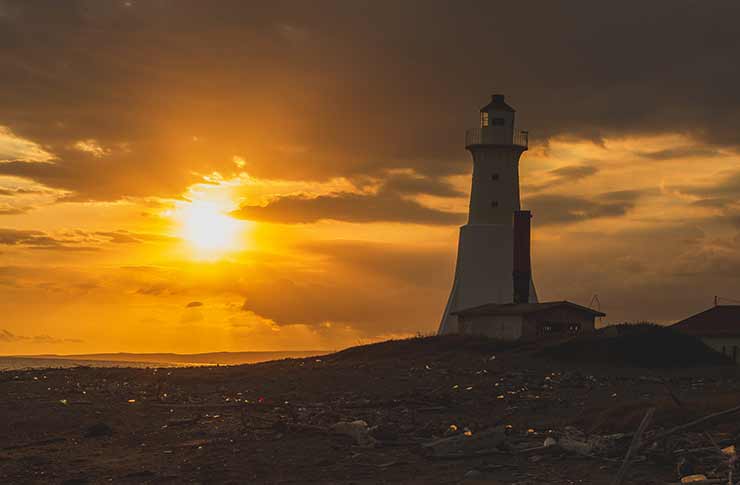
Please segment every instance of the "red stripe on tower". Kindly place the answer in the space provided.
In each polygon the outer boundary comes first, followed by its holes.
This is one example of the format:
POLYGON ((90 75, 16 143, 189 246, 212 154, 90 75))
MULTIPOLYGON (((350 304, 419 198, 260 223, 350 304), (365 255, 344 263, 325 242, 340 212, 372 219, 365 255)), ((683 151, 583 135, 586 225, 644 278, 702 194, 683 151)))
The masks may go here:
POLYGON ((529 303, 531 275, 531 220, 532 216, 531 211, 523 211, 521 210, 514 213, 513 233, 513 286, 514 292, 513 299, 514 303, 529 303))

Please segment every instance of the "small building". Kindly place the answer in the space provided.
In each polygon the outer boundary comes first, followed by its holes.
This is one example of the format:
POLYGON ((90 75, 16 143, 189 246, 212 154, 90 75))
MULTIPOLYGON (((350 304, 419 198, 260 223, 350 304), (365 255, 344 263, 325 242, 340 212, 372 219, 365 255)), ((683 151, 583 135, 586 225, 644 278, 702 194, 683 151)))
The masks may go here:
POLYGON ((567 301, 556 301, 555 302, 527 303, 488 304, 454 312, 458 319, 458 332, 462 334, 470 334, 483 335, 504 340, 533 339, 544 337, 558 337, 593 332, 595 328, 595 317, 605 317, 604 313, 567 301))
POLYGON ((737 363, 740 362, 740 305, 717 305, 674 324, 670 327, 682 333, 694 336, 700 339, 708 346, 732 359, 737 363))

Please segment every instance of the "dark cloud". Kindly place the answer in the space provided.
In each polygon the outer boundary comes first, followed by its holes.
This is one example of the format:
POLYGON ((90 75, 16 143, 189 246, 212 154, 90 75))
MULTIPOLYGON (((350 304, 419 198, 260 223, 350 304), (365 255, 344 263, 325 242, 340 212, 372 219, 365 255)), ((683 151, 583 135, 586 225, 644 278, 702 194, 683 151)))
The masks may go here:
POLYGON ((95 236, 103 236, 106 242, 122 243, 127 242, 137 242, 136 234, 125 231, 88 233, 84 231, 70 231, 59 236, 53 236, 43 231, 37 230, 23 230, 7 228, 0 228, 0 245, 15 246, 21 246, 31 249, 37 249, 61 251, 94 251, 100 249, 101 239, 95 236))
POLYGON ((654 160, 671 160, 679 158, 710 158, 718 156, 721 153, 716 149, 709 147, 688 147, 684 148, 668 149, 651 152, 641 152, 640 156, 654 160))
POLYGON ((414 174, 393 174, 386 177, 383 187, 386 191, 409 195, 426 194, 444 197, 455 197, 467 195, 461 192, 448 182, 436 177, 414 174))
POLYGON ((154 283, 148 284, 137 289, 136 293, 141 295, 156 296, 168 296, 180 294, 184 291, 176 282, 166 281, 159 281, 154 283))
POLYGON ((310 223, 325 219, 354 222, 398 222, 436 225, 441 224, 458 224, 464 222, 465 214, 449 212, 426 207, 415 201, 405 198, 400 194, 383 188, 375 194, 340 193, 315 197, 303 196, 289 196, 277 198, 266 206, 244 206, 232 214, 239 218, 259 221, 281 223, 310 223))
MULTIPOLYGON (((0 83, 1 123, 56 155, 55 163, 12 162, 0 164, 0 173, 19 175, 78 192, 78 200, 110 200, 129 195, 177 195, 202 173, 233 171, 232 155, 244 156, 248 173, 262 178, 325 179, 335 175, 379 174, 390 168, 409 168, 431 175, 460 173, 468 169, 460 138, 465 127, 477 124, 477 109, 493 90, 506 92, 535 144, 559 134, 593 137, 681 132, 716 147, 740 145, 740 98, 736 95, 740 72, 734 62, 740 48, 740 32, 736 26, 740 5, 734 0, 715 1, 710 8, 700 2, 646 3, 633 0, 606 5, 589 1, 528 3, 475 1, 452 5, 444 0, 369 3, 280 1, 260 5, 234 0, 205 3, 197 1, 121 2, 5 1, 7 14, 0 19, 0 47, 5 68, 0 83), (93 140, 100 151, 74 149, 80 140, 93 140)), ((648 159, 701 155, 668 151, 644 154, 648 159)))
POLYGON ((190 301, 186 306, 186 308, 192 308, 201 307, 205 305, 202 302, 198 301, 190 301))
POLYGON ((533 211, 534 219, 533 223, 541 226, 573 223, 597 218, 625 216, 635 205, 642 193, 638 191, 614 191, 600 194, 594 198, 552 194, 546 194, 530 196, 525 199, 526 206, 533 211))
POLYGON ((680 192, 698 197, 698 199, 692 202, 692 205, 720 210, 726 218, 732 219, 735 213, 735 210, 740 209, 740 171, 721 176, 717 176, 714 183, 699 185, 684 186, 674 187, 680 192))
POLYGON ((577 181, 597 174, 599 170, 597 167, 588 165, 570 165, 548 171, 545 175, 546 177, 545 182, 540 182, 537 180, 527 180, 524 185, 524 191, 528 193, 540 192, 555 187, 560 187, 564 184, 577 181))
POLYGON ((108 232, 100 231, 95 233, 95 235, 103 236, 113 243, 119 244, 134 243, 138 243, 142 241, 133 235, 133 234, 126 231, 118 231, 108 232))
POLYGON ((118 230, 114 231, 98 231, 90 233, 82 231, 77 231, 77 234, 91 241, 100 242, 101 237, 107 242, 118 244, 143 243, 148 242, 170 242, 177 241, 178 238, 162 235, 146 233, 133 232, 125 230, 118 230))
POLYGON ((559 181, 570 181, 579 180, 596 174, 600 170, 596 167, 587 165, 569 165, 549 171, 549 174, 557 177, 559 181))
POLYGON ((703 197, 714 198, 724 197, 730 200, 740 201, 740 171, 723 176, 718 176, 715 183, 701 186, 695 186, 679 187, 680 191, 686 193, 703 197))
POLYGON ((705 199, 700 199, 692 202, 692 206, 693 205, 701 207, 714 208, 724 208, 733 202, 729 199, 723 198, 707 198, 705 199))
POLYGON ((42 231, 32 230, 20 230, 4 228, 0 228, 0 245, 21 245, 33 247, 38 247, 49 248, 62 246, 62 241, 54 238, 42 231))

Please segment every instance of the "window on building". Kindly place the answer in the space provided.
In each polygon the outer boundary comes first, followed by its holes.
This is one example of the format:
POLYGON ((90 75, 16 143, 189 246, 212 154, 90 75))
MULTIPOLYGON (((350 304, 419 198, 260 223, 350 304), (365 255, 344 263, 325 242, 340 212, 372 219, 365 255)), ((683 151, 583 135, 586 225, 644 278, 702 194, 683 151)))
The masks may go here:
POLYGON ((491 180, 495 181, 499 180, 499 174, 497 173, 491 175, 491 180))
POLYGON ((481 127, 488 127, 489 125, 489 113, 485 112, 481 112, 481 127))
POLYGON ((498 207, 498 201, 492 201, 491 203, 491 207, 498 207))
POLYGON ((493 126, 504 126, 505 124, 505 119, 503 118, 493 118, 493 126))

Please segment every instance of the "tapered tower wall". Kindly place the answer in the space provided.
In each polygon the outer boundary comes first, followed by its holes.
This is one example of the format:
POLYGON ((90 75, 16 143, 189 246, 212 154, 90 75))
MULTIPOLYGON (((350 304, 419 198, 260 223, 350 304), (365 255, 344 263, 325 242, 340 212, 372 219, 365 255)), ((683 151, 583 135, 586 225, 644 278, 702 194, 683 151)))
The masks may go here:
MULTIPOLYGON (((514 298, 513 267, 514 240, 513 225, 514 213, 521 209, 519 187, 519 161, 522 154, 527 148, 528 139, 527 132, 519 132, 514 129, 514 110, 504 103, 503 96, 495 95, 491 104, 481 109, 481 127, 469 131, 466 135, 466 147, 473 157, 473 170, 468 223, 460 228, 455 274, 453 285, 439 328, 439 334, 458 332, 458 323, 454 311, 491 303, 512 303, 514 298)), ((534 284, 530 283, 529 302, 538 302, 534 284)))

